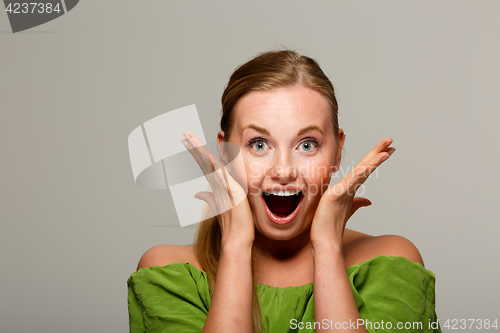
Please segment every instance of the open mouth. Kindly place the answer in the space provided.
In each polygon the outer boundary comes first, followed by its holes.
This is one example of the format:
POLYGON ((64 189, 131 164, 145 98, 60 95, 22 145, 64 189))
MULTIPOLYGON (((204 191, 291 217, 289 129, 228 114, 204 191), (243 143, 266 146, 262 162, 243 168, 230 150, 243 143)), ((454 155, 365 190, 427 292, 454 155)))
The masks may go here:
POLYGON ((274 222, 278 224, 285 224, 289 222, 297 215, 299 206, 303 195, 302 191, 298 190, 272 190, 268 192, 264 192, 262 196, 264 202, 266 206, 266 212, 269 218, 274 222))

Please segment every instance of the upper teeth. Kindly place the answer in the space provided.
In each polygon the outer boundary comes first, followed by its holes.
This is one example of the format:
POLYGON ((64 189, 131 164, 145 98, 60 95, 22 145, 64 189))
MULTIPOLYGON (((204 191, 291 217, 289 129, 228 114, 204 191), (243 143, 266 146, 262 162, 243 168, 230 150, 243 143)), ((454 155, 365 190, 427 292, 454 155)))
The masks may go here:
POLYGON ((300 191, 298 190, 270 190, 272 191, 267 191, 263 193, 266 195, 270 195, 270 194, 278 196, 291 196, 300 193, 300 191))

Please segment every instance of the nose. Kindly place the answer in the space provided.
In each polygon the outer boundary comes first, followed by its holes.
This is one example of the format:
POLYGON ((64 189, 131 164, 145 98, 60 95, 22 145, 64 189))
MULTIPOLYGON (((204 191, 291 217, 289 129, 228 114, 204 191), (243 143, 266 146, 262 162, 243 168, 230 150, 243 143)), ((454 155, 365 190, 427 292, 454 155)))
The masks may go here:
POLYGON ((295 179, 297 176, 297 171, 293 159, 291 155, 287 153, 283 153, 278 155, 277 155, 273 164, 270 174, 271 178, 276 181, 289 181, 295 179))

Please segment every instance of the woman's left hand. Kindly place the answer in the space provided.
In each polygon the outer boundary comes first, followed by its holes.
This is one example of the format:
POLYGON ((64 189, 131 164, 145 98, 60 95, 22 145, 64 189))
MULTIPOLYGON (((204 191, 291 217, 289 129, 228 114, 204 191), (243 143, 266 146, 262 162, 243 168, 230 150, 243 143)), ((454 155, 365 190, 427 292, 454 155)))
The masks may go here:
POLYGON ((328 189, 321 198, 312 222, 310 235, 313 246, 322 244, 335 245, 342 252, 342 240, 344 231, 347 221, 354 212, 361 207, 370 205, 371 203, 368 199, 362 198, 355 198, 355 194, 358 188, 364 183, 371 173, 389 157, 396 150, 391 145, 394 140, 387 138, 378 143, 354 168, 350 173, 339 182, 328 189))

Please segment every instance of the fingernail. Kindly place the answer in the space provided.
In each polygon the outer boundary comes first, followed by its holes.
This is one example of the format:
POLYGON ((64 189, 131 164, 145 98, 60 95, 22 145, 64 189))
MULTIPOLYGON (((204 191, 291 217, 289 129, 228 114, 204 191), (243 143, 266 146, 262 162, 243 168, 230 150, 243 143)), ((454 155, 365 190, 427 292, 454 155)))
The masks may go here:
POLYGON ((185 133, 182 134, 188 139, 191 139, 191 136, 185 132, 185 133))
POLYGON ((185 139, 181 140, 181 141, 186 148, 188 149, 188 147, 189 149, 188 144, 186 139, 185 139))
POLYGON ((388 159, 390 155, 389 153, 389 155, 385 155, 382 159, 382 161, 384 161, 388 159))

